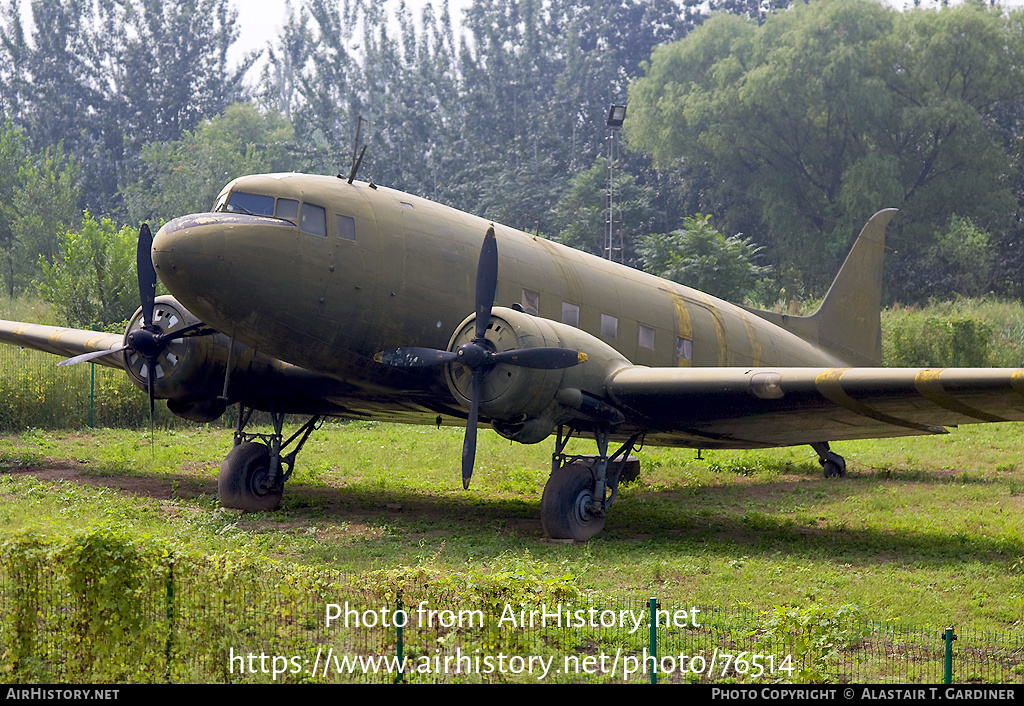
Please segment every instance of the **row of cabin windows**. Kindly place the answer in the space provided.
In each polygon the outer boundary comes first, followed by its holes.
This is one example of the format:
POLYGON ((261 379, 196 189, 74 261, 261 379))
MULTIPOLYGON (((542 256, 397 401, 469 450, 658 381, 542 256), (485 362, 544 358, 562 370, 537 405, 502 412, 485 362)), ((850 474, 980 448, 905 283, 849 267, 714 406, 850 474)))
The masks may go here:
MULTIPOLYGON (((218 204, 215 210, 281 218, 297 224, 302 232, 323 237, 327 237, 327 222, 326 211, 322 206, 287 198, 275 198, 271 196, 241 192, 232 192, 224 205, 218 204)), ((336 224, 338 237, 348 240, 355 241, 355 226, 353 217, 336 214, 336 224)))
MULTIPOLYGON (((638 323, 638 347, 651 350, 655 350, 655 328, 638 323)), ((539 315, 539 293, 528 289, 523 289, 521 303, 523 310, 534 315, 539 315)), ((616 339, 618 335, 618 321, 617 317, 601 313, 601 335, 607 338, 616 339)), ((580 310, 578 305, 562 301, 562 322, 578 328, 580 310)), ((676 349, 676 354, 679 359, 692 360, 692 340, 677 336, 676 349)))

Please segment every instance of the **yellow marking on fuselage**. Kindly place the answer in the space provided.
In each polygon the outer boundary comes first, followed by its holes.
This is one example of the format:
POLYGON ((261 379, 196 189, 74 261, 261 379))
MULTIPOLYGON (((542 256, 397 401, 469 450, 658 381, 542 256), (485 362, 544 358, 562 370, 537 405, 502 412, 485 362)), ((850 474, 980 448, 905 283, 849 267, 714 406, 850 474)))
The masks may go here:
POLYGON ((704 293, 697 290, 691 290, 702 299, 701 304, 711 315, 715 325, 718 348, 718 366, 729 366, 729 353, 728 340, 725 324, 714 300, 704 293))
POLYGON ((746 329, 749 341, 752 364, 755 368, 763 365, 763 351, 757 331, 749 317, 744 310, 737 308, 736 311, 742 320, 746 329))
MULTIPOLYGON (((662 290, 669 294, 674 305, 676 316, 676 333, 679 338, 690 340, 692 345, 693 339, 692 324, 685 300, 681 295, 671 288, 666 288, 662 290)), ((676 367, 692 367, 692 352, 689 360, 681 357, 675 352, 676 367)), ((668 343, 675 345, 675 340, 668 343)))

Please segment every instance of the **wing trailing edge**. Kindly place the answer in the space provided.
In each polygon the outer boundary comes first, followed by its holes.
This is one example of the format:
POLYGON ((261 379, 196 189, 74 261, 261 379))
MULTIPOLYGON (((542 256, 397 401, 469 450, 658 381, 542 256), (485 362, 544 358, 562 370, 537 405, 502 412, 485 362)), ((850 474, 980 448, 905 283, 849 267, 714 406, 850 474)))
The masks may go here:
POLYGON ((1024 369, 953 368, 943 369, 873 368, 646 368, 637 366, 622 369, 611 376, 606 390, 613 403, 643 419, 654 434, 662 432, 704 441, 679 444, 706 447, 738 448, 771 447, 840 440, 945 433, 945 426, 991 422, 1024 421, 1024 369))

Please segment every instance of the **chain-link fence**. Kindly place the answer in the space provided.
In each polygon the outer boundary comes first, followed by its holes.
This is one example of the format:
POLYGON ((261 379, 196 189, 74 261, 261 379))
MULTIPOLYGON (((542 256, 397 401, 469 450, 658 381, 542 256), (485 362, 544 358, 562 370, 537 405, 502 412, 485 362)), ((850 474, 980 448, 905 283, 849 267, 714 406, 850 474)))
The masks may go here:
POLYGON ((949 678, 954 682, 1024 682, 1024 639, 1019 636, 956 630, 957 634, 870 622, 852 606, 775 607, 769 610, 740 610, 671 604, 653 599, 617 599, 564 591, 564 587, 524 583, 521 575, 455 582, 430 571, 357 575, 269 563, 264 559, 184 555, 156 542, 128 539, 102 529, 56 541, 26 535, 10 538, 0 549, 0 663, 8 681, 82 683, 165 682, 414 682, 722 682, 939 683, 949 678))
MULTIPOLYGON (((122 371, 91 363, 59 367, 60 358, 47 353, 0 344, 0 431, 19 431, 29 428, 54 429, 82 429, 92 427, 141 427, 149 424, 148 396, 130 382, 126 374, 122 371)), ((162 426, 181 422, 160 403, 155 410, 155 423, 162 426)))

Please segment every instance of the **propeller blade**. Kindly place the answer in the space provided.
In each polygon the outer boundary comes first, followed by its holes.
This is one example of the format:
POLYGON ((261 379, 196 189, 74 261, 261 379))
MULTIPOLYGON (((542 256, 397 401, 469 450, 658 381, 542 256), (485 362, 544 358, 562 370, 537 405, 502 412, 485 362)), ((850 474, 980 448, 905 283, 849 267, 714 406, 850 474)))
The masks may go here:
POLYGON ((160 335, 157 339, 157 344, 161 346, 171 341, 189 337, 193 337, 211 335, 218 333, 216 330, 209 327, 203 322, 196 323, 175 331, 171 331, 160 335))
POLYGON ((60 361, 57 366, 68 366, 116 353, 120 353, 128 349, 128 346, 123 346, 119 348, 101 351, 96 351, 79 355, 60 361))
POLYGON ((144 326, 148 327, 152 325, 153 319, 155 297, 157 277, 152 259, 152 250, 153 238, 148 224, 143 223, 140 229, 137 250, 137 274, 144 326))
POLYGON ((377 353, 373 358, 377 362, 396 367, 406 368, 442 365, 453 362, 457 359, 457 354, 449 351, 428 348, 412 347, 404 347, 377 353))
POLYGON ((478 264, 475 300, 476 308, 475 343, 484 340, 496 291, 497 284, 498 256, 495 232, 493 226, 488 228, 482 247, 478 264))
POLYGON ((490 361, 496 364, 503 363, 526 368, 550 370, 569 368, 586 361, 588 356, 584 353, 568 349, 549 347, 540 347, 515 350, 508 350, 490 355, 490 361))
POLYGON ((472 397, 464 441, 462 457, 462 477, 464 489, 468 489, 472 475, 475 459, 478 419, 481 375, 474 371, 472 382, 472 397))

